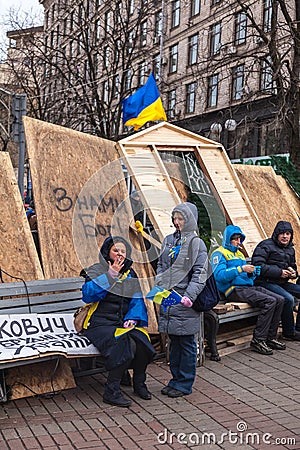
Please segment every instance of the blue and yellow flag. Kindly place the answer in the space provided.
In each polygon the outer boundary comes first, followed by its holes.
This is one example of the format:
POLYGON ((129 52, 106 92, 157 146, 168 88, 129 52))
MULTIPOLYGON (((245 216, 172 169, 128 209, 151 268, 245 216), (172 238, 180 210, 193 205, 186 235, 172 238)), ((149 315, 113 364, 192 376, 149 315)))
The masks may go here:
POLYGON ((165 309, 169 306, 172 306, 177 304, 181 302, 182 296, 175 291, 173 290, 170 291, 159 286, 154 286, 151 290, 146 296, 146 299, 151 300, 156 303, 160 305, 165 309))
POLYGON ((123 123, 127 126, 133 126, 135 131, 145 124, 146 122, 160 120, 166 121, 167 119, 153 73, 151 73, 146 83, 133 94, 122 101, 123 107, 123 123))

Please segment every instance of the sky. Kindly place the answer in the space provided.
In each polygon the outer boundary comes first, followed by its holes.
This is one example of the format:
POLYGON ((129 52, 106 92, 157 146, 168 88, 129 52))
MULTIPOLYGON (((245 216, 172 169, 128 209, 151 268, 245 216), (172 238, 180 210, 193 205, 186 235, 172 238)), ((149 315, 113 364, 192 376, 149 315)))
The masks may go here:
MULTIPOLYGON (((6 38, 6 32, 8 29, 5 23, 7 19, 9 11, 12 8, 20 13, 22 15, 19 17, 24 17, 24 12, 30 13, 30 16, 36 16, 39 12, 42 16, 43 11, 43 7, 40 5, 39 0, 0 0, 0 40, 1 44, 6 38)), ((36 24, 38 25, 42 25, 42 19, 36 24)))

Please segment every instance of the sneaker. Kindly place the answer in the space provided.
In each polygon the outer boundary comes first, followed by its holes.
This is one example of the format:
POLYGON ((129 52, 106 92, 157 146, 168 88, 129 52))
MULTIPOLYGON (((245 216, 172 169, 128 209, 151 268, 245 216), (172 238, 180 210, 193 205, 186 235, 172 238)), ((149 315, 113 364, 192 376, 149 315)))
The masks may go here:
POLYGON ((252 348, 252 350, 264 355, 272 355, 273 353, 272 349, 268 347, 265 341, 260 341, 255 338, 253 338, 253 339, 250 344, 250 345, 252 348))
POLYGON ((286 345, 285 344, 281 342, 276 339, 267 339, 266 343, 269 348, 276 350, 284 350, 286 349, 286 345))
POLYGON ((292 341, 300 341, 300 332, 296 331, 295 332, 295 333, 291 335, 286 335, 282 334, 282 338, 285 340, 292 341))
POLYGON ((168 394, 172 389, 171 387, 167 385, 167 387, 166 385, 163 389, 162 387, 161 394, 165 395, 169 395, 168 394))
POLYGON ((187 395, 189 395, 185 393, 176 389, 171 389, 168 393, 168 397, 175 398, 181 397, 187 395))

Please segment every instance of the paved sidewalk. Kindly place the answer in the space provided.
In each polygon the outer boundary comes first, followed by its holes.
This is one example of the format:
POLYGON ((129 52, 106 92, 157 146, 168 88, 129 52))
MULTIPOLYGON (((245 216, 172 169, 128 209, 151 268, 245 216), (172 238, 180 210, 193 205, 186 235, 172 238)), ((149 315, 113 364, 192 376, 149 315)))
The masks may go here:
POLYGON ((179 449, 183 448, 218 449, 300 449, 300 343, 288 342, 286 351, 274 352, 274 356, 262 356, 247 349, 224 357, 220 363, 206 361, 205 366, 197 369, 197 377, 193 394, 177 399, 172 399, 161 395, 160 390, 169 378, 168 366, 162 361, 151 364, 149 368, 148 385, 153 395, 152 401, 143 401, 134 396, 131 388, 124 388, 125 393, 133 400, 133 406, 128 409, 112 407, 102 402, 103 385, 105 380, 103 375, 79 378, 77 388, 65 391, 51 398, 30 398, 13 401, 0 405, 0 450, 43 449, 51 450, 90 449, 146 449, 179 449))

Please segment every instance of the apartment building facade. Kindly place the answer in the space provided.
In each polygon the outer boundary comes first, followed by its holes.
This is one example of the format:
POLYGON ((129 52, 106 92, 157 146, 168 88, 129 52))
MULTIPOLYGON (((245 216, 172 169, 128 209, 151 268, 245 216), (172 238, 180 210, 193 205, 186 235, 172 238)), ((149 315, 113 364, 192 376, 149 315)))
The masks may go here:
MULTIPOLYGON (((210 138, 221 141, 227 149, 230 158, 236 158, 286 152, 286 145, 290 134, 281 128, 277 112, 279 107, 278 76, 287 75, 281 84, 289 85, 288 68, 284 69, 282 63, 274 65, 275 56, 283 53, 288 61, 292 58, 293 46, 286 25, 286 18, 272 0, 259 0, 243 2, 239 0, 152 0, 124 0, 112 2, 105 0, 39 0, 45 11, 45 53, 47 57, 45 73, 44 98, 53 98, 53 104, 51 121, 110 138, 116 138, 129 132, 122 124, 122 99, 144 84, 150 72, 154 72, 167 114, 168 120, 210 138), (270 49, 274 43, 274 50, 271 58, 270 49)), ((287 8, 288 15, 295 17, 292 3, 287 8)))

